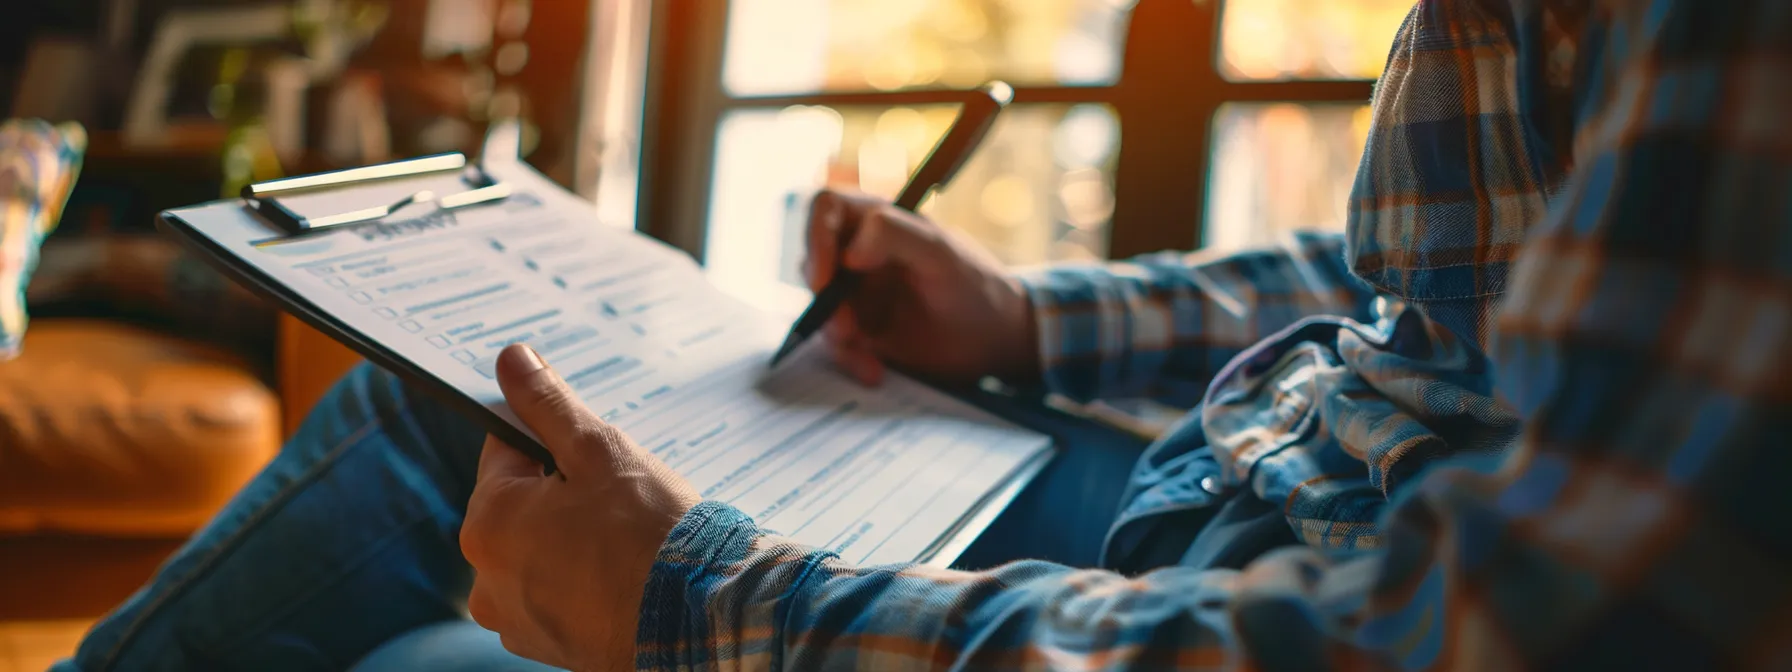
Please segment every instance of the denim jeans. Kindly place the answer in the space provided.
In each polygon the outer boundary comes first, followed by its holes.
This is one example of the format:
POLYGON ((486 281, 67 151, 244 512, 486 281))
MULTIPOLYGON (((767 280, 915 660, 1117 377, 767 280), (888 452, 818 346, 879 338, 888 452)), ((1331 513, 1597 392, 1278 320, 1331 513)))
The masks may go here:
MULTIPOLYGON (((458 548, 458 530, 473 483, 483 433, 479 427, 384 371, 365 365, 347 375, 311 414, 281 453, 137 592, 91 631, 73 658, 54 666, 53 671, 237 669, 266 671, 331 669, 534 670, 546 669, 503 652, 496 636, 464 620, 464 601, 472 576, 458 548)), ((1041 558, 1081 566, 1093 566, 1142 443, 1124 434, 1019 403, 989 401, 990 409, 1056 437, 1061 453, 960 559, 960 566, 983 567, 1018 558, 1041 558)))

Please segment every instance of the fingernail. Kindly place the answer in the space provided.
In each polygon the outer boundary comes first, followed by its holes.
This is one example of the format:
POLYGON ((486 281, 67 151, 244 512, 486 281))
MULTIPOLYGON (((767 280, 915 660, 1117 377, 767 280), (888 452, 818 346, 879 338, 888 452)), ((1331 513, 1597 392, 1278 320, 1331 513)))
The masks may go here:
POLYGON ((505 349, 500 356, 510 360, 506 366, 520 374, 531 374, 547 367, 546 363, 533 349, 526 345, 516 345, 505 349))

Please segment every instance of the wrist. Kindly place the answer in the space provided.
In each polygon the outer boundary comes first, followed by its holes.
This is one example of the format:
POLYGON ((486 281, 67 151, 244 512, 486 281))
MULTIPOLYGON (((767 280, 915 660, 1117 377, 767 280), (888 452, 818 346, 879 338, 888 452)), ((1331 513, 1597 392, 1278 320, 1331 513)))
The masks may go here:
POLYGON ((1037 310, 1030 290, 1021 278, 1009 274, 1002 279, 1006 296, 1002 304, 1006 307, 1005 334, 997 348, 1001 362, 996 375, 1011 384, 1030 386, 1038 383, 1042 375, 1042 365, 1039 342, 1039 331, 1037 310))

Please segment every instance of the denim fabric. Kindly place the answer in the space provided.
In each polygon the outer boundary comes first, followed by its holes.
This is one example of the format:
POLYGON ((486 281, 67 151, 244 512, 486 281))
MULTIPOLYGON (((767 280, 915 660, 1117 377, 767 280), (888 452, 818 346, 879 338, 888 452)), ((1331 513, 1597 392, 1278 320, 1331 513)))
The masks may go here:
POLYGON ((475 424, 410 391, 392 375, 364 365, 340 381, 273 461, 157 572, 151 582, 96 626, 72 658, 52 670, 338 670, 347 668, 382 643, 421 626, 462 618, 471 574, 457 546, 459 526, 472 483, 483 435, 475 424))
POLYGON ((419 628, 389 641, 358 662, 349 672, 554 672, 555 668, 509 654, 502 646, 499 636, 467 620, 451 620, 419 628))
MULTIPOLYGON (((277 458, 157 573, 150 583, 94 628, 72 659, 58 663, 53 672, 117 670, 336 670, 545 669, 505 653, 495 636, 464 620, 464 600, 471 576, 458 547, 459 526, 473 483, 483 433, 479 427, 379 369, 364 364, 345 377, 317 407, 277 458)), ((992 411, 1055 436, 1061 452, 961 558, 960 565, 988 566, 1027 556, 1092 565, 1143 443, 1117 431, 1017 401, 984 400, 992 411)))

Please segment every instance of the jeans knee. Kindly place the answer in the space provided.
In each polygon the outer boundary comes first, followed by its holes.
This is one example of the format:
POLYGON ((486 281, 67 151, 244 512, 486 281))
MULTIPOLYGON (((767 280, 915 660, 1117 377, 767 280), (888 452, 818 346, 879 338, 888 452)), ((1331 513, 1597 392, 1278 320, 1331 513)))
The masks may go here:
POLYGON ((346 373, 309 412, 299 432, 288 445, 289 449, 298 443, 338 442, 358 433, 379 432, 384 434, 393 448, 423 461, 475 465, 485 432, 478 422, 461 414, 415 384, 381 367, 363 361, 346 373))

